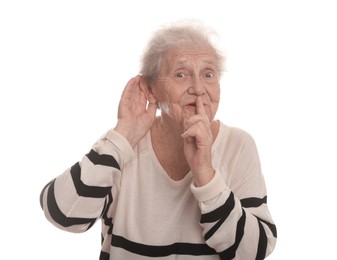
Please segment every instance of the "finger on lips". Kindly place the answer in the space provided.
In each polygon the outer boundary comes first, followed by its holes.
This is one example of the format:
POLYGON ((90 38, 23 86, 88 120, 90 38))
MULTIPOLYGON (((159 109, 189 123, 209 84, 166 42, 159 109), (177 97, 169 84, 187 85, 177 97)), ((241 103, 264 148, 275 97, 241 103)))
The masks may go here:
POLYGON ((196 110, 197 114, 202 115, 206 114, 205 113, 205 109, 203 103, 202 97, 200 96, 199 95, 196 99, 196 110))

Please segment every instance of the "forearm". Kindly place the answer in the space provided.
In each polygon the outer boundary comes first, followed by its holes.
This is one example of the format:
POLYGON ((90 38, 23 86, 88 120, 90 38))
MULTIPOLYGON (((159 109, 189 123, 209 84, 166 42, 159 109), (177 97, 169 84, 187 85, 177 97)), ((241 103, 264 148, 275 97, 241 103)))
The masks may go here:
POLYGON ((216 175, 214 179, 209 184, 211 185, 200 188, 192 187, 192 190, 199 202, 201 213, 201 218, 200 223, 203 228, 203 233, 205 240, 208 245, 216 250, 222 259, 262 259, 272 251, 275 245, 276 239, 276 229, 272 222, 266 205, 263 199, 257 198, 252 198, 240 201, 228 187, 227 188, 220 176, 216 175))
MULTIPOLYGON (((99 218, 105 203, 105 198, 91 198, 81 192, 81 188, 78 187, 84 184, 79 184, 78 181, 73 179, 71 172, 68 170, 59 176, 46 187, 41 194, 41 205, 44 211, 46 218, 53 224, 59 228, 76 233, 85 231, 94 224, 95 221, 99 218), (79 193, 77 193, 79 189, 79 193)), ((84 192, 88 194, 88 191, 84 192)), ((92 187, 87 187, 88 188, 94 188, 92 187)))
POLYGON ((59 228, 74 232, 82 232, 86 230, 100 217, 105 206, 108 202, 109 195, 114 193, 113 185, 116 185, 121 172, 121 168, 125 162, 124 159, 130 156, 130 149, 123 139, 114 132, 108 132, 108 134, 97 142, 92 148, 89 153, 84 156, 80 162, 76 163, 68 169, 45 187, 41 194, 41 205, 48 220, 54 224, 59 228))

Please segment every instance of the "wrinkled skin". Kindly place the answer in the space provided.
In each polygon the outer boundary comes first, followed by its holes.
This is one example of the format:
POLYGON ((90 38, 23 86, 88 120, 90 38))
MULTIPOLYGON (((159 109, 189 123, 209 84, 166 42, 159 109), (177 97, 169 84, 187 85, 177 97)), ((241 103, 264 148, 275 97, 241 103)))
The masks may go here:
MULTIPOLYGON (((120 133, 135 147, 150 129, 153 136, 154 147, 159 143, 167 154, 183 151, 183 156, 176 162, 171 163, 183 165, 184 158, 194 177, 194 181, 197 186, 202 186, 208 183, 214 175, 214 170, 212 166, 211 150, 213 141, 217 134, 219 123, 213 120, 218 108, 220 96, 219 71, 215 54, 207 47, 181 46, 170 50, 166 55, 160 73, 152 86, 148 86, 145 80, 138 76, 130 80, 126 86, 120 101, 117 124, 115 130, 120 133), (156 117, 156 109, 157 105, 161 110, 161 116, 156 117), (162 142, 163 138, 170 142, 162 142), (183 149, 178 148, 183 145, 183 149)), ((169 163, 170 157, 165 158, 165 154, 162 160, 169 163)))

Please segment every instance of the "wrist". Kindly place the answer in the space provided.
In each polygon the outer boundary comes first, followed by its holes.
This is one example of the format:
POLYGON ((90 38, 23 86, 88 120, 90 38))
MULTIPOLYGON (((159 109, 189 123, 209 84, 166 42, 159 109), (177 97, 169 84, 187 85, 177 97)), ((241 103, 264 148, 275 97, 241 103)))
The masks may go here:
POLYGON ((194 183, 196 187, 200 187, 206 185, 212 180, 215 175, 215 170, 213 168, 209 168, 209 169, 203 171, 197 174, 194 174, 194 183))
POLYGON ((114 129, 114 130, 125 138, 129 143, 132 147, 133 149, 137 144, 138 142, 136 141, 134 137, 134 133, 135 131, 128 125, 124 123, 120 122, 118 122, 114 129))

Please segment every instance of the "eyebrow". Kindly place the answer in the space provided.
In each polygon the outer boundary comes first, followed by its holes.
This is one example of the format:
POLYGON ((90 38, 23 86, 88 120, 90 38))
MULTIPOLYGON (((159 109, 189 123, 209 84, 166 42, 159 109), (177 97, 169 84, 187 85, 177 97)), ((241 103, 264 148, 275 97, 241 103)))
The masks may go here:
MULTIPOLYGON (((216 61, 210 60, 203 60, 200 62, 207 64, 215 66, 217 65, 216 61)), ((178 65, 182 65, 188 62, 188 59, 181 59, 183 60, 179 60, 174 64, 178 65)))

